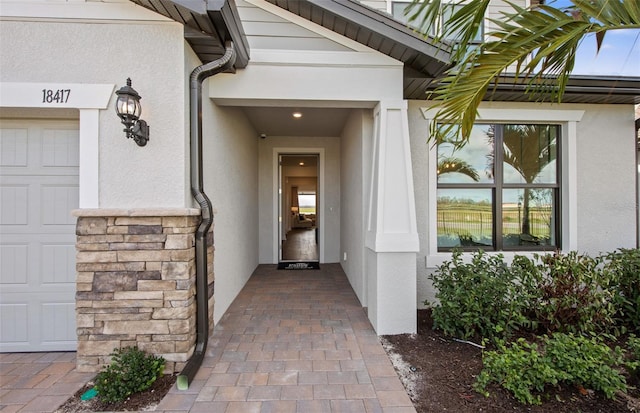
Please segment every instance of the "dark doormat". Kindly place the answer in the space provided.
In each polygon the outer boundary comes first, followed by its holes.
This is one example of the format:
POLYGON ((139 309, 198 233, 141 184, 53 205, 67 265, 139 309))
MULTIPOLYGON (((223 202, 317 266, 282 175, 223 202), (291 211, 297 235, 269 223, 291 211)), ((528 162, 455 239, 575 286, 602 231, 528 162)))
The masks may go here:
POLYGON ((278 269, 291 270, 299 270, 316 269, 320 269, 319 262, 313 261, 298 261, 294 262, 280 262, 278 265, 278 269))

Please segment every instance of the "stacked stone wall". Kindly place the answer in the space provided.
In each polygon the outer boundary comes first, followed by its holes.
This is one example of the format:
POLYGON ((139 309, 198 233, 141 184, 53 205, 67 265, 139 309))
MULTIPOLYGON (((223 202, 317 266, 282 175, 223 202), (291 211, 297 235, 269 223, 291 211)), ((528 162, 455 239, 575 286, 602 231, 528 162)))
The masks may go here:
MULTIPOLYGON (((171 373, 181 369, 194 351, 196 336, 196 298, 195 233, 200 221, 199 210, 188 209, 179 211, 119 210, 79 210, 75 212, 78 217, 76 232, 77 264, 76 316, 78 337, 77 362, 79 371, 98 371, 110 361, 110 355, 116 347, 136 346, 150 353, 164 357, 167 361, 165 372, 171 373)), ((209 238, 208 264, 210 326, 212 327, 213 291, 213 237, 210 231, 209 238)))

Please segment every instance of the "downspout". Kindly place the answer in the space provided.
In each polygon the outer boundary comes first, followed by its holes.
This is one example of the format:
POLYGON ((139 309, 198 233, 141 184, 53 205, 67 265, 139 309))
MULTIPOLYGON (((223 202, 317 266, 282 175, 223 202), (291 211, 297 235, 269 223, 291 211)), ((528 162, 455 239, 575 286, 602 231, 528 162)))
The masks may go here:
POLYGON ((213 222, 212 205, 203 188, 202 124, 202 82, 209 77, 234 67, 236 56, 232 41, 227 41, 225 45, 225 53, 221 58, 195 68, 190 75, 190 139, 191 151, 190 155, 191 177, 191 188, 192 194, 200 206, 202 219, 195 236, 196 276, 196 344, 194 352, 177 379, 177 386, 179 390, 187 390, 194 377, 201 365, 207 348, 209 327, 208 307, 207 234, 213 222))

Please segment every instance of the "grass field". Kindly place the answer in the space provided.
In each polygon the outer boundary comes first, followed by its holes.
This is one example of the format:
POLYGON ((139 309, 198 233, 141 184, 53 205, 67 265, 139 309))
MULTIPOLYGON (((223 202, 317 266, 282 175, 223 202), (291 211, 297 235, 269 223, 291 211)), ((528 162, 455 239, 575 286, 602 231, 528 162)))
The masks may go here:
MULTIPOLYGON (((493 216, 491 204, 468 204, 438 203, 437 228, 438 236, 456 237, 461 235, 470 236, 474 239, 493 239, 493 216)), ((532 207, 529 211, 530 235, 543 239, 550 239, 551 217, 551 207, 532 207)), ((522 209, 505 207, 502 212, 502 232, 504 236, 520 234, 524 217, 522 209)))

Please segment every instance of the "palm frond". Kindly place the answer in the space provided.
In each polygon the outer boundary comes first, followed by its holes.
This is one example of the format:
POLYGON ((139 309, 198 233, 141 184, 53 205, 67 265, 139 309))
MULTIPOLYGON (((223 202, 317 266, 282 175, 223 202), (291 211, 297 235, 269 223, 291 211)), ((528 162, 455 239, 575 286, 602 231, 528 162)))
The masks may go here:
MULTIPOLYGON (((573 6, 566 12, 544 5, 524 9, 512 4, 513 12, 503 14, 503 18, 491 20, 498 29, 487 34, 488 40, 478 50, 466 54, 456 65, 448 71, 438 87, 428 96, 435 101, 438 109, 432 125, 430 139, 439 142, 442 136, 458 134, 457 144, 462 145, 467 141, 477 115, 477 109, 489 90, 490 85, 510 70, 514 73, 516 82, 523 82, 527 87, 526 92, 532 100, 561 102, 570 75, 574 67, 577 48, 581 40, 589 33, 594 33, 601 38, 610 30, 640 28, 640 1, 614 0, 572 0, 573 6)), ((470 7, 467 16, 471 10, 480 10, 483 0, 471 0, 469 4, 478 3, 474 9, 470 7)), ((470 25, 467 32, 474 31, 470 25)), ((465 20, 471 25, 471 20, 465 20)))
POLYGON ((440 175, 450 173, 459 173, 463 174, 467 176, 476 182, 480 181, 480 178, 476 170, 468 163, 458 158, 449 157, 439 159, 437 167, 437 174, 440 175))
POLYGON ((436 41, 447 43, 451 40, 455 40, 456 46, 453 57, 454 62, 462 59, 469 44, 473 41, 482 25, 490 0, 476 0, 469 2, 462 0, 452 1, 432 0, 428 1, 418 0, 413 0, 406 9, 409 22, 420 32, 426 36, 433 36, 436 41), (456 11, 449 18, 443 21, 443 15, 452 10, 456 11))

